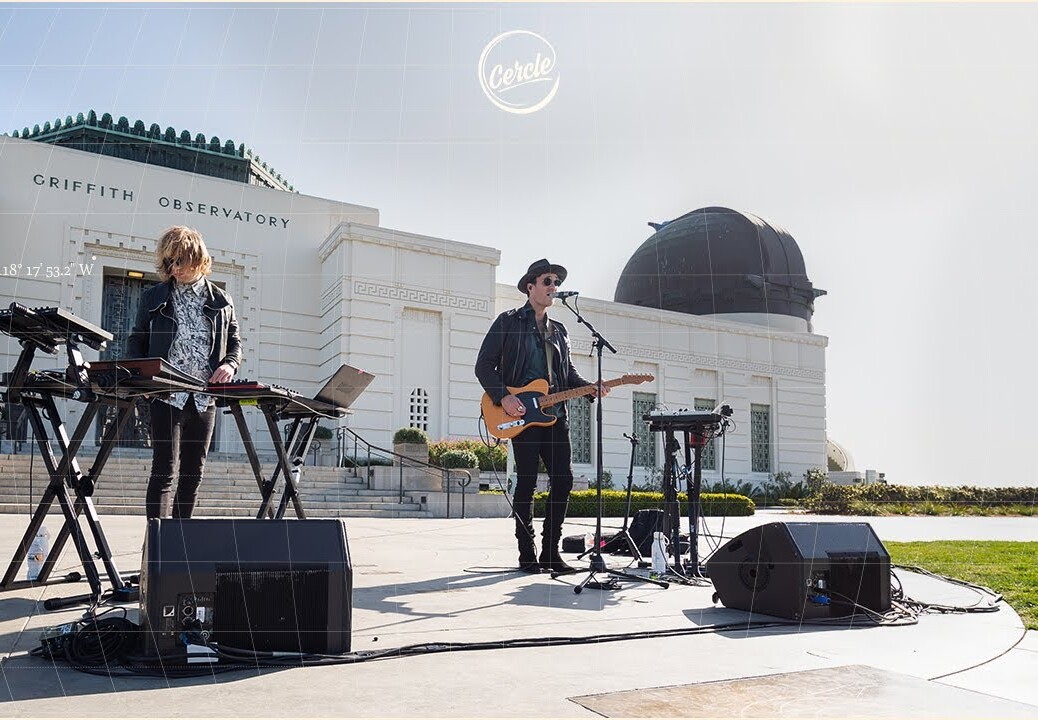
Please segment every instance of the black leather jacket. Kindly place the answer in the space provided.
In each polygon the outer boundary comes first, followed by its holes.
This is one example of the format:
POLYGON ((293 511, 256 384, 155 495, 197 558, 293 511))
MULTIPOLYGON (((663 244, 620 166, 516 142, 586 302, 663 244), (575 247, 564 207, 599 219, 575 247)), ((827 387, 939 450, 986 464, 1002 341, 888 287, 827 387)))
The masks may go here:
MULTIPOLYGON (((127 341, 127 357, 132 358, 155 357, 167 358, 177 331, 177 322, 174 316, 170 296, 174 281, 170 281, 153 286, 142 295, 138 308, 134 325, 127 341)), ((242 350, 238 325, 232 301, 229 295, 205 278, 206 298, 202 311, 211 324, 209 362, 211 371, 225 363, 237 369, 242 362, 242 350)))
MULTIPOLYGON (((480 383, 495 404, 500 404, 502 398, 509 394, 508 386, 515 387, 520 386, 526 372, 527 356, 524 343, 528 334, 537 332, 535 316, 532 306, 528 303, 521 308, 511 310, 499 315, 491 326, 480 348, 475 365, 475 373, 480 383)), ((549 318, 550 336, 554 349, 552 373, 555 381, 552 391, 564 390, 593 384, 577 373, 570 360, 570 344, 567 331, 563 324, 549 318)))

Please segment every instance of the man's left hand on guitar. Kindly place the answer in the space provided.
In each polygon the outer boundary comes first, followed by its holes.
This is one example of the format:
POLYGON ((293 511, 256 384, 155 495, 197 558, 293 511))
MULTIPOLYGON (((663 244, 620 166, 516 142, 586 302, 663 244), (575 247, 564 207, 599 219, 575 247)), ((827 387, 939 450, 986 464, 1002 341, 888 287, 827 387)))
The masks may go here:
POLYGON ((598 387, 594 393, 594 397, 602 398, 608 395, 611 390, 612 389, 608 386, 600 383, 598 387))

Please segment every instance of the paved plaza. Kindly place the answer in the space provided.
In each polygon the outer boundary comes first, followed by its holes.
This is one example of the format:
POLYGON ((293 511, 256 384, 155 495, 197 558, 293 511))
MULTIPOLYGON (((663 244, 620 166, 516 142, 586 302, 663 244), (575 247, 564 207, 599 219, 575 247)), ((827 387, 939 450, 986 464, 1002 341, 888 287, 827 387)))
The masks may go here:
MULTIPOLYGON (((84 592, 83 583, 0 593, 3 715, 23 717, 209 717, 357 716, 362 717, 825 717, 853 715, 883 717, 1036 717, 1038 708, 1038 634, 1025 631, 1017 614, 1005 604, 992 613, 924 615, 913 626, 879 627, 860 622, 826 626, 789 623, 760 629, 750 622, 767 618, 713 604, 711 588, 672 584, 668 589, 626 580, 618 590, 572 592, 579 576, 527 575, 510 570, 516 557, 509 519, 358 519, 346 520, 354 576, 352 650, 385 650, 418 644, 453 644, 457 649, 446 652, 325 667, 250 670, 189 679, 95 676, 27 655, 42 628, 77 619, 77 610, 45 611, 42 600, 84 592), (502 647, 510 641, 553 638, 548 646, 502 647), (471 643, 490 644, 492 649, 466 649, 471 643), (605 641, 625 633, 639 638, 605 641)), ((896 518, 868 518, 881 540, 1038 540, 1038 521, 1032 518, 896 518)), ((114 516, 102 521, 120 571, 138 569, 145 526, 143 517, 114 516)), ((918 600, 961 605, 978 602, 978 595, 967 589, 898 570, 906 594, 918 600)), ((776 520, 838 521, 848 519, 795 516, 765 510, 752 517, 709 521, 709 535, 732 537, 751 527, 776 520)), ((28 521, 23 514, 0 516, 0 541, 5 565, 28 521)), ((594 521, 577 518, 567 523, 565 534, 585 533, 594 521)), ((605 556, 610 566, 623 567, 629 558, 605 556)), ((75 570, 76 562, 66 550, 61 566, 75 570)), ((705 553, 715 541, 704 535, 701 549, 705 553)))

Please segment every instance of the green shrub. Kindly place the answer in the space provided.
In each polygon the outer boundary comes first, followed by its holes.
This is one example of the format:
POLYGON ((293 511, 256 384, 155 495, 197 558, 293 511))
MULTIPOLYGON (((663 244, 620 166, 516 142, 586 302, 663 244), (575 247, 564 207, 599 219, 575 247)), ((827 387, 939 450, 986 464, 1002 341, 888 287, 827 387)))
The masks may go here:
POLYGON ((479 462, 477 456, 471 451, 460 449, 451 449, 442 453, 439 459, 439 466, 448 469, 456 468, 467 469, 472 469, 477 467, 479 462))
POLYGON ((820 491, 821 487, 827 482, 827 472, 819 468, 809 468, 804 474, 804 481, 810 493, 814 494, 820 491))
MULTIPOLYGON (((612 472, 608 469, 603 469, 602 476, 602 486, 603 490, 613 489, 613 477, 612 472)), ((589 478, 589 488, 597 488, 597 471, 592 471, 592 472, 589 478)))
POLYGON ((954 507, 996 508, 1002 510, 1012 506, 1035 507, 1038 503, 1038 488, 1009 488, 914 486, 891 485, 879 483, 868 485, 837 485, 825 482, 817 493, 806 500, 803 505, 811 512, 822 514, 853 515, 877 514, 950 513, 954 507))
POLYGON ((488 446, 480 440, 474 439, 459 439, 457 440, 440 440, 429 443, 429 449, 430 463, 439 466, 441 455, 450 450, 463 450, 471 452, 477 457, 479 470, 504 472, 507 461, 507 444, 497 444, 488 446))
POLYGON ((412 443, 423 443, 428 444, 429 440, 428 435, 421 429, 413 427, 404 427, 399 429, 394 433, 393 440, 393 444, 412 443))
MULTIPOLYGON (((742 495, 703 493, 700 498, 703 516, 711 517, 728 516, 749 516, 754 514, 755 506, 752 500, 742 495)), ((568 517, 593 517, 597 515, 597 490, 574 491, 570 495, 568 517)), ((626 507, 626 492, 617 490, 602 490, 603 515, 609 517, 618 517, 623 515, 626 507)), ((643 509, 656 509, 663 506, 663 493, 631 492, 631 514, 643 509)), ((548 492, 536 493, 534 500, 536 513, 543 516, 548 492)), ((679 493, 680 513, 682 517, 687 517, 687 499, 685 493, 679 493)))
POLYGON ((734 481, 730 479, 725 479, 712 483, 703 481, 701 491, 704 493, 727 493, 741 495, 751 498, 755 495, 759 495, 757 488, 752 482, 744 481, 734 481))
POLYGON ((648 469, 647 474, 642 482, 632 484, 632 490, 639 492, 657 493, 662 492, 663 473, 663 469, 658 467, 652 467, 648 469))
POLYGON ((333 438, 334 434, 332 430, 324 426, 319 425, 315 432, 314 438, 317 440, 329 440, 333 438))

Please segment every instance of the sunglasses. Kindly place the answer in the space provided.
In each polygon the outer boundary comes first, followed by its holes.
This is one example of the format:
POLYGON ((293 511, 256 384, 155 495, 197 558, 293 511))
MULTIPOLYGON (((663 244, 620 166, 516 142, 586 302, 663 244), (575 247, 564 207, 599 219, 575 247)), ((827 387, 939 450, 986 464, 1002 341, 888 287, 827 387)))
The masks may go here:
POLYGON ((557 287, 561 286, 562 282, 563 281, 557 278, 544 277, 542 280, 542 284, 546 287, 549 287, 553 285, 557 287))

